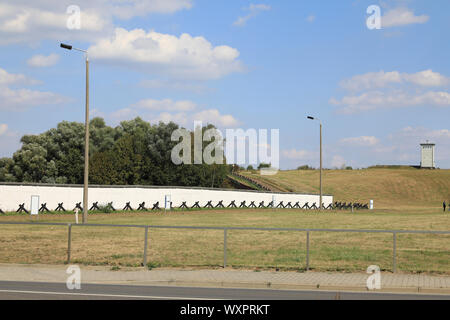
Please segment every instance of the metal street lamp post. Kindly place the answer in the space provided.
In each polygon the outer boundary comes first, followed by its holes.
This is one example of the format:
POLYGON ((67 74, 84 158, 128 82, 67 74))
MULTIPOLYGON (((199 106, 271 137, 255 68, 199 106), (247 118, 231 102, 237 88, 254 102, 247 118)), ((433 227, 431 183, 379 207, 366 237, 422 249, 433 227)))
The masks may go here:
POLYGON ((82 222, 87 224, 88 214, 88 191, 89 169, 89 68, 88 51, 76 48, 75 48, 70 45, 65 44, 61 43, 59 47, 69 50, 76 50, 85 53, 86 73, 86 100, 85 107, 86 105, 85 114, 85 154, 84 161, 85 159, 84 168, 84 176, 83 199, 83 211, 82 222))
POLYGON ((315 120, 319 121, 320 125, 320 202, 319 209, 321 212, 323 207, 322 202, 323 204, 322 199, 322 124, 320 120, 320 119, 312 117, 313 116, 307 116, 307 118, 311 120, 315 120))

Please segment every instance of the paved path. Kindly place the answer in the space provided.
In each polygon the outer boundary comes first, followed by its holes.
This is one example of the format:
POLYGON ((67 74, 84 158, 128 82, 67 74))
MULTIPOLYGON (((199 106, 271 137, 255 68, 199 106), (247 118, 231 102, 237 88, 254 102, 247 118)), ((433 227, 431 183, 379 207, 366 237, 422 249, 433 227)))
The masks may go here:
MULTIPOLYGON (((129 285, 166 286, 170 285, 183 286, 206 287, 253 288, 320 290, 366 291, 366 281, 369 275, 362 273, 286 272, 252 271, 227 269, 209 270, 163 269, 146 270, 142 268, 125 268, 118 271, 111 271, 110 267, 91 267, 81 266, 81 282, 95 284, 125 284, 129 285)), ((427 293, 450 294, 450 276, 434 276, 418 274, 403 274, 381 273, 381 291, 382 292, 427 293)), ((65 283, 68 276, 66 272, 67 266, 25 265, 0 264, 0 281, 43 282, 54 282, 65 283)))

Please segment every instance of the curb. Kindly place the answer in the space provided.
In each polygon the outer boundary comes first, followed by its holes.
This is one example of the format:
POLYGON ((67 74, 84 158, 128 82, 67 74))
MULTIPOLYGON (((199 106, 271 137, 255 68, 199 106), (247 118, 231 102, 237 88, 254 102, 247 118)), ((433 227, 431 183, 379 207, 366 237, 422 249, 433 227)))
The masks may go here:
POLYGON ((190 287, 218 288, 255 289, 291 290, 324 291, 360 292, 383 293, 395 293, 422 294, 435 294, 450 295, 450 288, 431 288, 409 287, 388 287, 377 290, 369 290, 365 287, 349 286, 338 286, 326 285, 320 286, 296 284, 264 283, 229 282, 199 281, 166 280, 144 281, 128 281, 99 281, 87 282, 85 283, 100 284, 126 285, 147 286, 167 286, 190 287))

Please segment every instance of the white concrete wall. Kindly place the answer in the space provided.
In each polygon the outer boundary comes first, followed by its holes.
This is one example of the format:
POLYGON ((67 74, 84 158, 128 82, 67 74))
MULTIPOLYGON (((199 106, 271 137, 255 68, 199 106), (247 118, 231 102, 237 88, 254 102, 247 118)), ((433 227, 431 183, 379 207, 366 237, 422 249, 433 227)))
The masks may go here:
MULTIPOLYGON (((277 205, 281 200, 285 204, 290 201, 293 205, 299 200, 301 207, 306 201, 311 205, 315 202, 318 206, 319 200, 319 195, 313 195, 290 193, 278 193, 232 190, 177 187, 146 187, 140 186, 108 187, 89 186, 89 207, 94 202, 101 204, 113 203, 115 209, 122 209, 128 201, 135 210, 138 205, 145 201, 147 209, 159 200, 160 207, 164 206, 165 195, 170 195, 174 207, 180 206, 184 200, 191 207, 197 200, 203 207, 210 199, 215 206, 221 199, 226 207, 232 200, 236 201, 237 207, 243 200, 249 205, 252 200, 258 206, 260 202, 264 201, 266 206, 275 195, 277 205)), ((45 202, 50 210, 55 210, 59 202, 63 202, 65 210, 73 210, 76 203, 83 201, 83 186, 73 186, 0 184, 0 208, 4 211, 16 211, 21 203, 25 203, 25 208, 29 211, 31 204, 31 195, 39 195, 41 204, 45 202)), ((334 201, 332 196, 325 195, 322 202, 327 206, 334 201)))

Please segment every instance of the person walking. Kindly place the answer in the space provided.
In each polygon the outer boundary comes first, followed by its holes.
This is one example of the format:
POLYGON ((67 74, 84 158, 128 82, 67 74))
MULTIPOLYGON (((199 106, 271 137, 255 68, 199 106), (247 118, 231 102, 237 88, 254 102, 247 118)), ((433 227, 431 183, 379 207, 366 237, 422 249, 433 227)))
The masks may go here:
POLYGON ((446 203, 444 199, 443 206, 443 210, 445 213, 446 209, 446 203))

